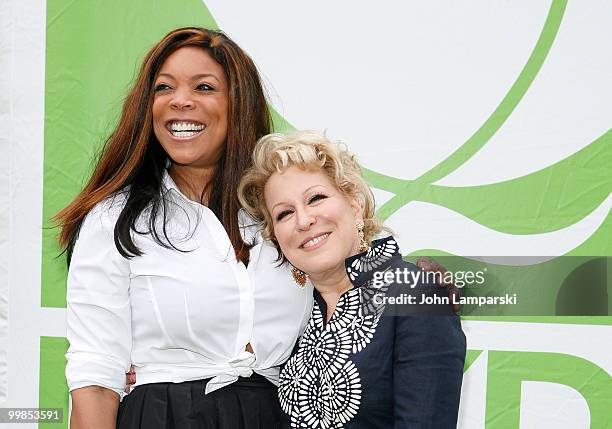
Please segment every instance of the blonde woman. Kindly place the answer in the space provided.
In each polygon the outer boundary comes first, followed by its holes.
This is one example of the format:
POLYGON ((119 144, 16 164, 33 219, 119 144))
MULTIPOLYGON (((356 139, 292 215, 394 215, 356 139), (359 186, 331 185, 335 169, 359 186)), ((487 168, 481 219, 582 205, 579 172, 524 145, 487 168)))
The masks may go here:
POLYGON ((402 284, 395 274, 420 271, 417 267, 404 261, 392 236, 375 239, 384 229, 374 214, 374 200, 355 159, 344 147, 332 143, 323 135, 311 132, 299 132, 292 134, 272 134, 261 139, 254 150, 252 167, 246 172, 239 187, 239 199, 251 216, 262 224, 264 239, 271 239, 279 253, 279 264, 290 262, 296 287, 304 287, 308 281, 314 286, 314 304, 309 323, 280 375, 279 398, 283 412, 282 421, 285 428, 452 428, 456 425, 466 345, 459 319, 449 306, 418 305, 422 296, 434 296, 441 290, 421 281, 411 285, 402 284), (393 298, 412 296, 413 304, 393 304, 393 298))

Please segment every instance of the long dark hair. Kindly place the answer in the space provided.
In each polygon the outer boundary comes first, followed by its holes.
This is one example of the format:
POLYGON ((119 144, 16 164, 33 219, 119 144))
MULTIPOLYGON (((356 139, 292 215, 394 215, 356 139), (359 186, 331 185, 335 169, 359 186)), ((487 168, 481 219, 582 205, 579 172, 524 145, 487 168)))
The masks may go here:
POLYGON ((120 254, 127 258, 143 254, 132 239, 131 231, 138 232, 134 224, 145 209, 149 207, 148 230, 160 245, 173 247, 165 233, 165 227, 161 232, 156 229, 155 221, 160 212, 165 218, 164 201, 161 190, 162 180, 168 157, 152 131, 152 109, 155 80, 160 68, 168 56, 182 47, 193 46, 205 49, 222 67, 229 83, 228 128, 225 149, 209 185, 208 207, 217 215, 227 232, 238 259, 247 262, 249 245, 243 241, 238 222, 239 205, 237 190, 242 174, 250 166, 252 152, 257 140, 270 132, 271 120, 259 74, 252 60, 239 46, 223 33, 202 28, 186 27, 171 31, 147 53, 137 78, 124 103, 119 123, 104 145, 93 173, 87 184, 72 202, 53 218, 61 228, 59 239, 61 247, 66 251, 69 264, 80 227, 86 215, 97 204, 125 189, 128 197, 114 228, 114 242, 120 254))

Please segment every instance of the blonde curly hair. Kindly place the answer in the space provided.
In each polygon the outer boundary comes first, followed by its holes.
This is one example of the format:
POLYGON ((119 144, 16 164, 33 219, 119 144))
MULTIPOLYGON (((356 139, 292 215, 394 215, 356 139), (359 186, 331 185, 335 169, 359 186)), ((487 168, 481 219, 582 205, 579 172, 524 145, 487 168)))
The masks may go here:
POLYGON ((238 198, 244 209, 258 222, 263 225, 263 239, 272 240, 279 251, 279 259, 284 259, 274 235, 271 217, 266 208, 264 197, 264 188, 269 178, 276 172, 281 172, 292 166, 311 171, 322 170, 345 196, 358 199, 361 206, 364 223, 364 234, 368 243, 385 228, 375 215, 375 199, 362 174, 355 155, 351 154, 343 143, 332 143, 323 133, 311 131, 299 131, 290 133, 275 133, 264 136, 256 144, 253 154, 253 165, 245 173, 238 188, 238 198))

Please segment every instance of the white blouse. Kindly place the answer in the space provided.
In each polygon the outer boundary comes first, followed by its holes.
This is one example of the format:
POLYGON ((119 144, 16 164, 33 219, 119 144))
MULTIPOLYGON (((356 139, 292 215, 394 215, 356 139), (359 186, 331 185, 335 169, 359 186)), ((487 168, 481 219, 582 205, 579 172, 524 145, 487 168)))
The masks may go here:
MULTIPOLYGON (((185 252, 162 247, 147 234, 132 234, 136 245, 145 254, 127 259, 118 254, 113 237, 114 226, 125 201, 122 195, 102 201, 88 214, 82 225, 69 268, 67 290, 67 335, 70 345, 67 354, 66 375, 70 391, 90 384, 109 388, 123 396, 126 372, 132 363, 136 368, 137 385, 158 382, 179 382, 209 378, 205 393, 210 393, 256 371, 278 385, 278 366, 287 360, 298 337, 308 320, 312 306, 312 287, 301 289, 293 282, 288 266, 276 267, 276 250, 270 242, 263 241, 259 229, 243 211, 239 212, 243 239, 250 243, 254 237, 256 244, 251 250, 248 267, 236 259, 233 247, 223 226, 211 210, 186 198, 178 189, 166 172, 164 178, 165 196, 169 202, 167 233, 172 244, 185 252), (254 353, 244 351, 249 342, 254 353)), ((147 216, 145 212, 140 221, 140 231, 145 229, 147 216)), ((164 216, 158 216, 160 226, 164 216)))

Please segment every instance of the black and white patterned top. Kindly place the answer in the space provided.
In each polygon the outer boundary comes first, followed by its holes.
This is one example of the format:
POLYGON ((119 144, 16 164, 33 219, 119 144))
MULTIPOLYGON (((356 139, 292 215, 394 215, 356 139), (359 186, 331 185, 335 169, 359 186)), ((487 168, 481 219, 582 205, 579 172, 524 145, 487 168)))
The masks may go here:
POLYGON ((331 317, 327 323, 327 305, 318 292, 314 290, 314 305, 309 323, 280 375, 279 398, 283 412, 282 421, 284 428, 348 429, 359 428, 454 428, 456 424, 465 351, 465 340, 458 317, 453 314, 450 308, 437 308, 435 312, 446 316, 423 315, 397 316, 398 312, 373 296, 397 296, 401 293, 431 294, 440 293, 436 286, 421 283, 407 290, 394 282, 381 282, 382 275, 376 273, 399 269, 419 270, 414 265, 404 262, 393 236, 373 241, 370 250, 345 260, 346 269, 354 287, 341 296, 331 317))

